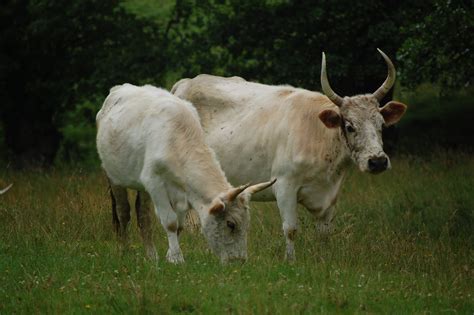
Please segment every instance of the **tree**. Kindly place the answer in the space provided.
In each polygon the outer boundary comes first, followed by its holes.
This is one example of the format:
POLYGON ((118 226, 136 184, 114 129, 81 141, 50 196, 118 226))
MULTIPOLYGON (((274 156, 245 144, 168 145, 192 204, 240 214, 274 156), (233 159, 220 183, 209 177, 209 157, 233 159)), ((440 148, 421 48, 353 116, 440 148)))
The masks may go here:
POLYGON ((125 82, 144 80, 154 80, 158 76, 163 60, 155 29, 151 22, 138 20, 135 16, 127 13, 119 5, 119 1, 106 1, 84 0, 69 2, 54 0, 11 0, 2 6, 0 13, 2 24, 0 40, 1 51, 0 64, 1 73, 0 82, 3 103, 0 109, 0 117, 4 127, 6 144, 13 154, 13 160, 21 165, 36 164, 51 164, 59 146, 61 135, 58 129, 65 113, 73 108, 76 104, 97 94, 105 95, 111 86, 125 82))
POLYGON ((224 75, 240 75, 247 79, 276 84, 290 84, 314 90, 320 90, 320 74, 321 52, 327 52, 330 81, 336 91, 342 95, 350 95, 372 92, 382 83, 386 75, 386 65, 376 51, 377 47, 381 48, 395 61, 396 52, 403 39, 399 31, 428 5, 422 4, 414 4, 410 1, 351 1, 347 0, 327 1, 270 1, 231 0, 225 3, 209 0, 185 2, 180 6, 193 6, 193 11, 180 26, 174 29, 173 33, 179 42, 186 43, 181 51, 186 58, 182 58, 181 66, 184 71, 184 76, 192 76, 201 73, 214 73, 224 75))
POLYGON ((408 36, 399 52, 399 58, 403 66, 403 83, 407 85, 412 86, 425 82, 439 84, 445 89, 456 89, 463 87, 471 86, 473 82, 474 54, 472 50, 474 46, 474 5, 472 1, 455 1, 439 0, 434 3, 432 10, 419 22, 408 26, 405 32, 408 36))

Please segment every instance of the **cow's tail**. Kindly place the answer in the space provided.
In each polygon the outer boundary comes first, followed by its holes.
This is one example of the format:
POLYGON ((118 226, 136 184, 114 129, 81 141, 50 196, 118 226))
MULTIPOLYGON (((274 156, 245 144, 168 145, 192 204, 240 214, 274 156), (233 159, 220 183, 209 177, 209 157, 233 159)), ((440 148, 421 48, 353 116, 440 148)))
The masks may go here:
POLYGON ((112 190, 112 188, 110 180, 106 174, 105 174, 107 179, 108 185, 108 190, 111 200, 112 216, 112 220, 113 228, 116 234, 119 235, 120 231, 120 222, 118 217, 117 210, 116 200, 112 190))

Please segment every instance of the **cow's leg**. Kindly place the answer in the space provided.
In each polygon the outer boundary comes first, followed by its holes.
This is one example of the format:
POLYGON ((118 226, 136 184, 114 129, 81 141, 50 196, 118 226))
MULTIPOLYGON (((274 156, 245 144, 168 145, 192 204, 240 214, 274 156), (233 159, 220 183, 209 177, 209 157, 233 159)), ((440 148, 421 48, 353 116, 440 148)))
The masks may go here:
POLYGON ((119 238, 122 246, 122 250, 126 249, 128 245, 128 239, 127 230, 128 224, 130 220, 130 208, 128 200, 126 188, 114 185, 109 181, 110 185, 110 189, 112 201, 112 207, 113 221, 114 227, 119 238))
POLYGON ((178 217, 172 207, 164 186, 157 178, 156 178, 149 182, 144 181, 146 190, 147 190, 154 204, 156 214, 160 219, 162 225, 167 233, 169 245, 166 257, 168 261, 175 264, 185 262, 179 245, 178 234, 178 229, 179 225, 178 221, 178 217))
POLYGON ((137 218, 137 222, 139 227, 141 236, 144 243, 145 248, 147 256, 152 260, 158 260, 158 256, 155 245, 153 241, 152 232, 152 227, 150 205, 150 198, 147 192, 141 191, 137 191, 137 193, 135 205, 137 218))
POLYGON ((320 236, 324 237, 328 237, 333 231, 332 221, 334 217, 335 213, 335 205, 331 205, 329 208, 324 211, 324 213, 316 218, 316 230, 320 236))
POLYGON ((295 261, 295 255, 294 242, 296 237, 297 227, 297 191, 290 185, 286 181, 278 179, 277 183, 275 185, 275 190, 277 202, 280 213, 282 220, 283 232, 286 239, 286 248, 285 259, 288 261, 295 261))

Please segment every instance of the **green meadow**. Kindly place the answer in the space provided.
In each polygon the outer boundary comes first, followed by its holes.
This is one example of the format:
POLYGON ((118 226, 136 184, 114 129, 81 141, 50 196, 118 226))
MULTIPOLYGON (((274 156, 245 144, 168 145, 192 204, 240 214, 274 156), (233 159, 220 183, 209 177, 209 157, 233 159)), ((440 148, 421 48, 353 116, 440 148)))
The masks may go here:
POLYGON ((474 160, 472 155, 442 151, 426 157, 398 156, 392 159, 393 170, 377 176, 363 174, 354 169, 349 172, 339 199, 334 233, 328 240, 318 237, 310 214, 303 209, 299 209, 300 227, 296 245, 297 261, 293 264, 284 263, 284 244, 278 211, 274 203, 252 203, 248 263, 223 265, 208 251, 205 240, 199 232, 185 231, 180 241, 186 262, 182 265, 171 265, 164 260, 167 247, 166 237, 159 223, 154 225, 154 236, 160 255, 159 263, 146 260, 134 217, 130 225, 131 246, 127 252, 121 253, 112 230, 110 203, 105 179, 101 173, 68 168, 45 171, 2 171, 0 188, 13 181, 13 188, 0 198, 0 314, 30 313, 111 313, 142 314, 195 313, 233 314, 398 313, 472 314, 474 310, 474 160))

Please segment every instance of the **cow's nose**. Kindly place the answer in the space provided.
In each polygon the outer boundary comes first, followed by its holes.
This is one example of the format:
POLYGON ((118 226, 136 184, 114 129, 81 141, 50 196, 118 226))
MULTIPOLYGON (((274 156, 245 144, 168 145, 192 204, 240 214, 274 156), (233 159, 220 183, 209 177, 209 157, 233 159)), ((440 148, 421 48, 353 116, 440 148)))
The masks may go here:
POLYGON ((376 173, 381 172, 387 169, 388 165, 388 159, 385 157, 377 157, 375 158, 370 158, 368 161, 368 167, 370 172, 376 173))

